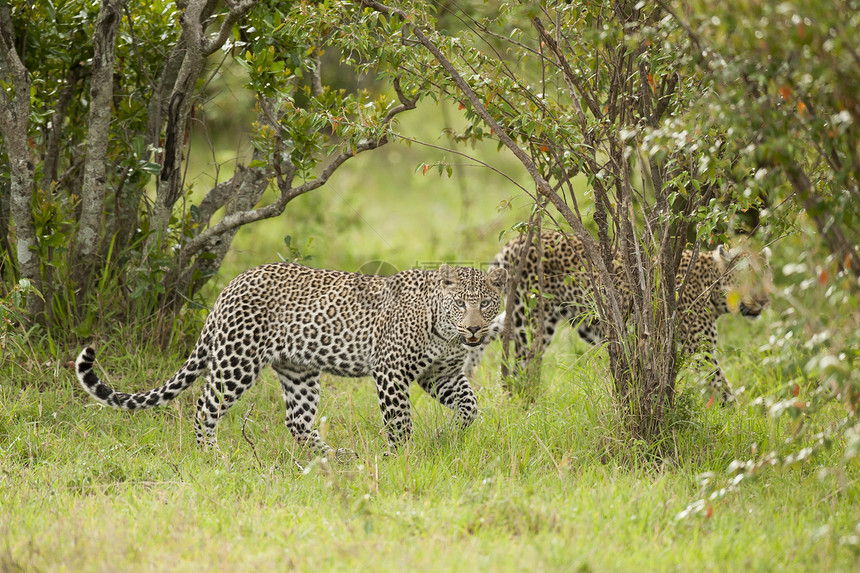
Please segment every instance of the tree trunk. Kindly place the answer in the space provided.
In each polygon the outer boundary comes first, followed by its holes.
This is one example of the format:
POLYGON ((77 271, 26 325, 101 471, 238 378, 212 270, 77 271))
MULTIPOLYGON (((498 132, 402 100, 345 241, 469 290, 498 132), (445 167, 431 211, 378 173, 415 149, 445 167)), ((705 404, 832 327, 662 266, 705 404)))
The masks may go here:
POLYGON ((88 132, 79 228, 72 246, 70 263, 71 277, 77 289, 78 308, 86 298, 93 271, 98 260, 102 240, 101 221, 107 186, 107 158, 112 112, 115 41, 122 17, 122 10, 127 0, 103 0, 98 15, 93 40, 94 47, 90 93, 88 132))
POLYGON ((51 118, 50 127, 47 131, 43 168, 43 180, 40 186, 43 190, 49 188, 51 184, 58 180, 59 174, 60 144, 63 132, 63 126, 69 104, 75 95, 78 82, 84 74, 84 69, 78 65, 74 65, 66 74, 65 84, 55 104, 51 118))
MULTIPOLYGON (((1 183, 0 194, 0 277, 4 277, 6 273, 6 265, 7 261, 13 261, 13 251, 8 236, 10 224, 10 186, 8 182, 1 183)), ((14 265, 10 265, 13 280, 17 282, 17 273, 14 265)), ((0 295, 5 295, 7 291, 4 288, 0 295)))
POLYGON ((210 37, 206 35, 205 26, 217 0, 189 0, 181 19, 182 33, 179 42, 184 50, 182 62, 170 95, 167 99, 167 121, 164 134, 163 161, 157 183, 156 197, 151 219, 152 235, 146 240, 147 251, 161 243, 172 213, 173 207, 181 195, 182 183, 182 173, 181 169, 188 124, 195 95, 195 86, 204 69, 207 57, 220 48, 228 38, 232 25, 256 4, 258 0, 247 0, 230 4, 230 10, 222 23, 218 34, 210 37))
POLYGON ((14 99, 10 99, 9 90, 0 89, 0 128, 10 165, 10 213, 15 225, 17 265, 20 277, 28 279, 33 287, 27 298, 27 312, 32 319, 40 319, 45 307, 41 294, 42 284, 36 232, 31 209, 34 190, 34 164, 30 156, 28 142, 28 130, 30 107, 30 83, 29 74, 16 52, 14 31, 8 4, 4 3, 0 5, 0 71, 4 83, 9 82, 14 88, 14 99))
POLYGON ((30 292, 27 299, 27 312, 35 320, 39 320, 44 310, 44 302, 41 297, 42 284, 39 260, 37 252, 38 246, 35 227, 33 222, 31 209, 34 187, 34 166, 26 154, 26 142, 12 142, 9 137, 5 137, 9 152, 11 168, 10 211, 15 224, 17 264, 20 277, 30 280, 31 286, 39 292, 30 292))

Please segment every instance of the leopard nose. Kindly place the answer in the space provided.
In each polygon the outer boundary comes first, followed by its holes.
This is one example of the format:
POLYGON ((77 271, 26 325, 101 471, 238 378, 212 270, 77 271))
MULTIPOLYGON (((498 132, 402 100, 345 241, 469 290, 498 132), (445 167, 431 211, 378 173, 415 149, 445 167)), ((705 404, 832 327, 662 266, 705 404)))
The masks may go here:
POLYGON ((480 329, 480 327, 474 326, 470 326, 466 328, 473 336, 477 334, 477 333, 480 329))

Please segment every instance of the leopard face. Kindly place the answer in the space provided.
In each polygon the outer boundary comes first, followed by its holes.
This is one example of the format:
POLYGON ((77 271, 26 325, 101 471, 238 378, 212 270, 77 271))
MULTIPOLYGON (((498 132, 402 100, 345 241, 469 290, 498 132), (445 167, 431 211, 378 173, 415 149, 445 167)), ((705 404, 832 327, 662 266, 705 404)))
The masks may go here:
POLYGON ((720 276, 720 289, 716 289, 712 294, 712 303, 720 314, 730 312, 752 319, 758 318, 770 302, 770 293, 773 287, 772 273, 768 263, 770 252, 767 248, 760 254, 739 246, 730 250, 720 247, 711 253, 713 262, 720 276))
POLYGON ((507 279, 507 272, 500 268, 492 270, 489 274, 475 273, 473 269, 463 268, 453 268, 443 265, 439 271, 443 290, 442 312, 447 324, 464 347, 476 347, 483 343, 487 335, 488 327, 499 311, 502 295, 507 279))

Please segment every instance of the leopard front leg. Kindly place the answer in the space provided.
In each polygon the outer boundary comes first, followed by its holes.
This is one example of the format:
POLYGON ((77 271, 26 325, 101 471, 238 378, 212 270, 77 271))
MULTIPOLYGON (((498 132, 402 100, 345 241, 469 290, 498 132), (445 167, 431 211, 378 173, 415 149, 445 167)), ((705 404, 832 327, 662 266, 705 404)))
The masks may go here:
POLYGON ((712 374, 708 382, 710 389, 720 397, 721 404, 725 406, 731 405, 736 403, 737 399, 729 383, 715 357, 709 355, 706 360, 713 368, 712 374))
POLYGON ((376 385, 378 399, 383 421, 383 425, 387 433, 389 445, 393 450, 411 439, 412 431, 412 422, 409 398, 409 381, 404 373, 396 369, 385 367, 380 367, 373 370, 372 375, 376 385))
MULTIPOLYGON (((722 405, 730 405, 736 403, 736 397, 716 358, 716 348, 717 332, 715 320, 711 319, 710 321, 701 321, 693 325, 700 330, 693 329, 687 330, 679 329, 682 349, 687 356, 695 356, 692 365, 696 370, 707 372, 707 387, 709 391, 718 396, 722 405)), ((709 314, 701 318, 710 318, 709 314)))
POLYGON ((466 375, 462 370, 453 374, 434 376, 431 372, 419 379, 418 383, 421 388, 440 403, 454 411, 458 425, 463 429, 471 425, 477 417, 477 399, 466 375))

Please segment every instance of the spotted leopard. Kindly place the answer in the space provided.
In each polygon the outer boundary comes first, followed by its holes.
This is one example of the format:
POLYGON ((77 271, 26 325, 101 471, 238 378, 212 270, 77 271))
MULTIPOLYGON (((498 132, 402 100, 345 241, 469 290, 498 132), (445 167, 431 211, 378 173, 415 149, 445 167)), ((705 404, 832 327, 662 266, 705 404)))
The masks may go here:
POLYGON ((190 387, 197 378, 206 372, 206 387, 197 402, 195 426, 198 445, 215 446, 217 421, 252 386, 263 368, 269 364, 278 376, 286 408, 286 425, 298 443, 322 452, 332 450, 313 426, 319 402, 320 372, 346 377, 373 376, 384 425, 392 448, 410 439, 412 427, 408 389, 412 380, 442 404, 454 410, 459 426, 468 426, 477 416, 476 396, 462 370, 468 349, 483 343, 489 323, 498 312, 507 277, 505 269, 495 269, 486 274, 472 268, 443 265, 437 270, 408 270, 386 277, 310 268, 290 263, 276 263, 259 266, 237 276, 220 293, 190 356, 174 375, 156 389, 134 393, 117 392, 100 380, 93 370, 95 352, 88 346, 77 356, 76 372, 83 389, 104 405, 123 410, 140 410, 165 404, 190 387))
MULTIPOLYGON (((724 403, 735 401, 735 396, 715 356, 717 333, 717 318, 730 312, 736 312, 748 318, 757 318, 768 304, 772 282, 766 258, 740 249, 729 251, 720 246, 712 252, 699 252, 691 270, 687 275, 693 252, 683 252, 678 277, 679 290, 677 334, 680 352, 685 355, 696 355, 709 372, 708 387, 717 393, 724 403), (686 276, 687 284, 682 290, 680 286, 686 276)), ((544 308, 543 349, 549 345, 560 323, 570 323, 576 326, 579 336, 594 345, 602 339, 602 326, 596 317, 590 278, 585 269, 585 252, 581 241, 574 236, 549 231, 542 234, 544 258, 544 280, 543 291, 547 296, 544 308)), ((520 367, 528 357, 530 333, 535 332, 536 309, 526 311, 529 295, 537 285, 538 251, 534 241, 529 247, 517 287, 512 320, 512 336, 515 358, 520 367)), ((490 268, 517 269, 528 237, 521 235, 508 242, 496 256, 490 268)), ((500 335, 504 327, 506 310, 491 323, 486 343, 500 335)), ((613 271, 615 279, 624 292, 627 280, 620 261, 616 259, 613 271)), ((480 359, 486 344, 469 356, 465 370, 470 374, 480 359)))

